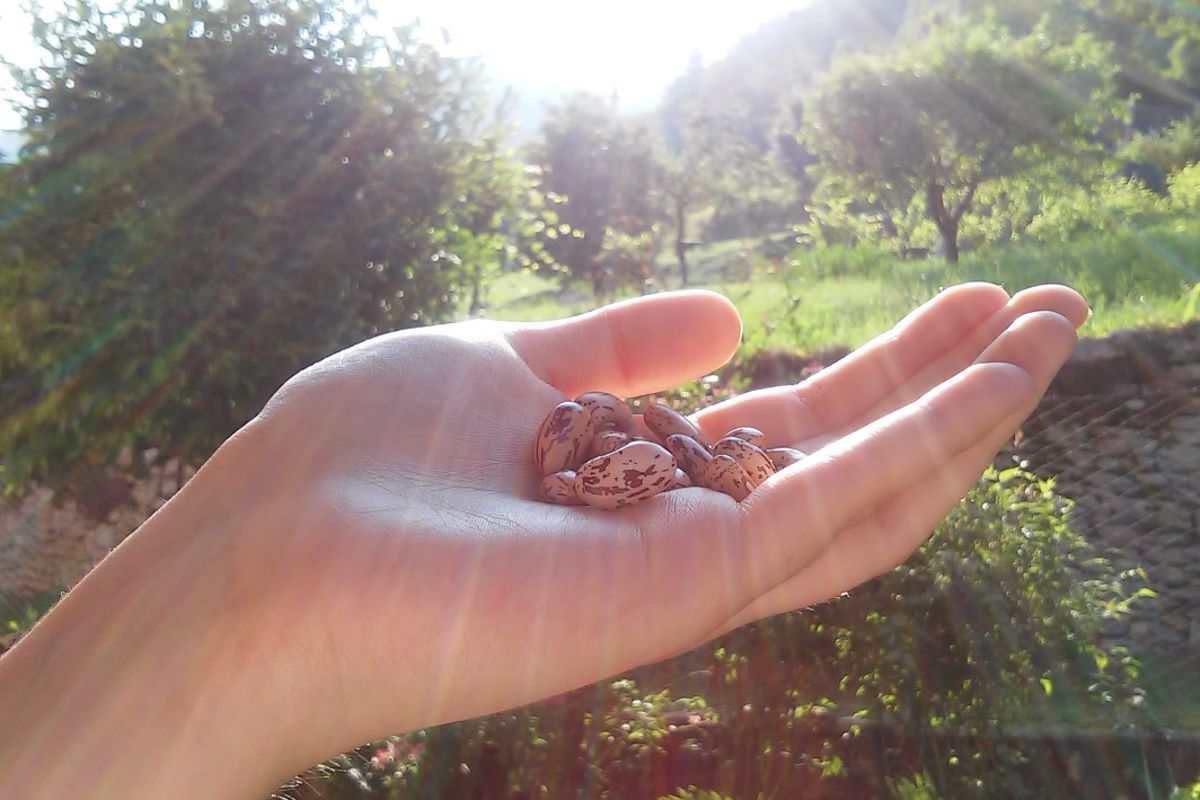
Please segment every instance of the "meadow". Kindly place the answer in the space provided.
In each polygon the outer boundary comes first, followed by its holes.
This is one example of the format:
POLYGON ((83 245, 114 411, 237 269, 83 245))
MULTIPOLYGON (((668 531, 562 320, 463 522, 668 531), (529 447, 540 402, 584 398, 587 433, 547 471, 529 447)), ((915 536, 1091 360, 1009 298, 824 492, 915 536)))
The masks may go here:
MULTIPOLYGON (((1042 283, 1064 283, 1082 291, 1094 310, 1081 335, 1098 338, 1123 328, 1179 325, 1200 313, 1200 220, 1182 216, 1145 227, 1130 226, 1051 244, 1037 242, 986 246, 966 254, 956 265, 935 257, 906 261, 877 246, 794 248, 782 257, 771 252, 792 239, 787 233, 722 241, 701 246, 689 254, 693 288, 708 288, 728 296, 740 310, 744 325, 742 356, 771 347, 806 352, 827 346, 860 346, 948 285, 977 280, 998 283, 1011 292, 1042 283)), ((531 322, 582 312, 599 304, 590 293, 529 272, 502 274, 488 289, 487 317, 531 322)), ((657 261, 652 291, 679 287, 678 271, 671 259, 662 254, 657 261)))

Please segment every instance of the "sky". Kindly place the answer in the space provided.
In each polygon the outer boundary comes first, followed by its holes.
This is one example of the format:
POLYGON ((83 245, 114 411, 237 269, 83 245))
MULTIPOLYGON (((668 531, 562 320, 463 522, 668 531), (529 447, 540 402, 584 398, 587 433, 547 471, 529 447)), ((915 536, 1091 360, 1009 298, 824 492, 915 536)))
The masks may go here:
MULTIPOLYGON (((744 0, 706 3, 695 0, 609 0, 603 3, 562 0, 490 0, 376 0, 382 23, 403 24, 419 19, 425 36, 452 55, 480 57, 500 86, 512 85, 525 100, 546 100, 578 89, 608 96, 616 92, 621 108, 635 112, 652 106, 669 83, 684 72, 692 54, 698 52, 707 63, 721 58, 732 45, 764 23, 804 4, 806 0, 744 0), (449 42, 445 42, 441 30, 448 32, 449 42)), ((29 26, 17 0, 0 0, 0 53, 25 65, 38 58, 29 36, 29 26)), ((4 103, 0 104, 0 131, 20 127, 19 119, 4 103)), ((7 97, 11 89, 3 75, 0 93, 7 97)))

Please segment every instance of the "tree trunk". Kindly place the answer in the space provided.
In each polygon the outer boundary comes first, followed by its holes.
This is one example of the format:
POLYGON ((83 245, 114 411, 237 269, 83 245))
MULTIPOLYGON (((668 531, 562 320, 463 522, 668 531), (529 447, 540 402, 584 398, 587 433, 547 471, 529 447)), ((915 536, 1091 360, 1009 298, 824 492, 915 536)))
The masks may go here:
POLYGON ((942 238, 944 255, 947 261, 951 263, 957 263, 959 260, 959 252, 957 239, 958 235, 958 221, 951 221, 945 228, 939 223, 939 231, 942 238))
POLYGON ((483 310, 482 289, 482 267, 478 265, 472 273, 472 293, 469 310, 470 316, 476 316, 483 310))
POLYGON ((687 259, 686 234, 686 203, 680 197, 676 204, 676 232, 675 249, 679 266, 682 287, 687 287, 689 280, 687 259))
POLYGON ((952 211, 947 210, 945 203, 945 187, 940 184, 931 182, 927 187, 927 212, 935 223, 942 238, 945 259, 951 263, 957 263, 959 259, 958 238, 959 225, 963 214, 971 204, 975 190, 975 184, 971 186, 957 208, 952 211))

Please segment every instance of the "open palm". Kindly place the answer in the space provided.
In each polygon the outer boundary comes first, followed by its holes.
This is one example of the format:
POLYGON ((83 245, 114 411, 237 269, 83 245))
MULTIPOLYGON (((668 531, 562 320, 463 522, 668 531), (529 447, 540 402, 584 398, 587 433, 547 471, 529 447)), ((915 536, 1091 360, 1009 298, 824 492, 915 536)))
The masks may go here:
POLYGON ((229 596, 243 599, 282 675, 341 708, 329 746, 347 747, 388 733, 492 712, 570 689, 689 649, 735 626, 832 597, 902 562, 971 485, 1023 420, 1071 350, 1088 309, 1078 295, 1063 287, 1039 287, 1010 298, 997 287, 977 283, 947 290, 888 333, 803 384, 749 393, 706 410, 695 418, 710 436, 743 424, 761 428, 771 443, 813 451, 813 456, 773 476, 742 503, 704 489, 679 489, 618 513, 539 502, 531 447, 539 423, 556 402, 591 389, 632 396, 666 388, 720 366, 737 347, 741 324, 728 300, 703 292, 666 294, 618 304, 581 317, 542 324, 469 323, 382 336, 327 359, 291 380, 230 446, 239 454, 241 501, 228 535, 234 573, 229 596), (363 692, 402 681, 409 691, 363 692))

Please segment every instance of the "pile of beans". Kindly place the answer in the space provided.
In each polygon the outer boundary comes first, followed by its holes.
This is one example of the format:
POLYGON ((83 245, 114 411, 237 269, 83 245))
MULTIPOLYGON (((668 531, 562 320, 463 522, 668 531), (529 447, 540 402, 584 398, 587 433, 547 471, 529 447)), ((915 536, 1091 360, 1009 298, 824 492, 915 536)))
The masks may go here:
POLYGON ((688 487, 700 487, 723 492, 740 502, 771 475, 806 456, 802 451, 787 447, 767 448, 762 431, 749 427, 735 428, 710 446, 696 424, 664 404, 647 406, 639 422, 623 399, 604 392, 588 392, 554 407, 540 427, 534 449, 534 462, 542 477, 541 490, 544 500, 561 505, 583 505, 610 510, 635 504, 666 491, 688 487))

